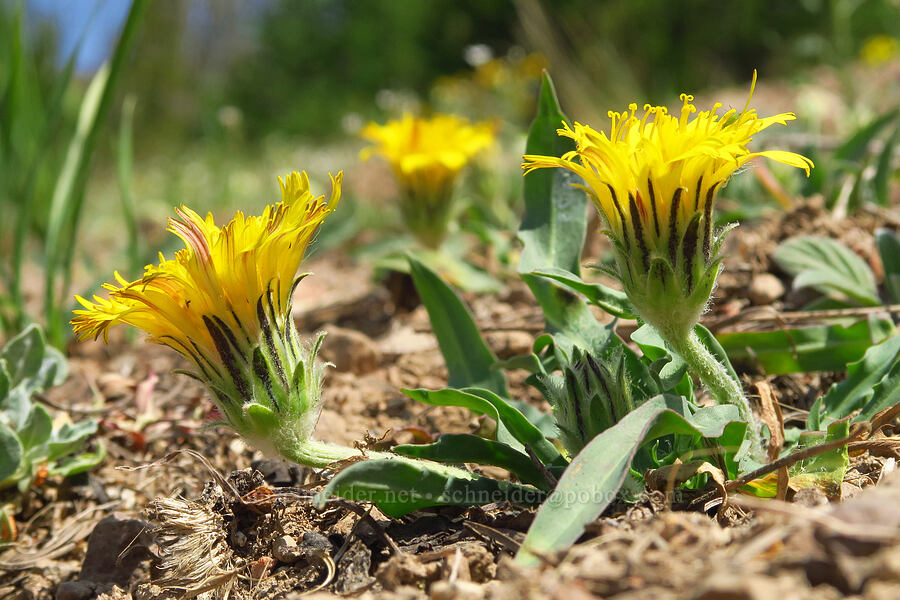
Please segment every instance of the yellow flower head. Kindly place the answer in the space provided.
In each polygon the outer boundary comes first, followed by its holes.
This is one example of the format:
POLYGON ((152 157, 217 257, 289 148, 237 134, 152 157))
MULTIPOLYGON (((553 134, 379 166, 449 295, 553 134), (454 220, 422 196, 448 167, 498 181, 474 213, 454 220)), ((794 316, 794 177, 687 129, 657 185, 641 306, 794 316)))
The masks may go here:
POLYGON ((864 42, 860 50, 860 56, 863 61, 870 66, 878 66, 889 62, 900 54, 900 44, 897 39, 891 36, 882 34, 869 37, 864 42))
POLYGON ((451 216, 453 185, 460 171, 476 156, 494 143, 494 126, 490 123, 473 123, 454 115, 436 115, 431 118, 421 118, 406 113, 402 118, 382 125, 371 123, 362 130, 361 136, 376 144, 361 151, 361 158, 367 159, 374 154, 382 156, 390 164, 403 194, 399 205, 408 227, 426 246, 435 247, 440 243, 451 216))
MULTIPOLYGON (((718 268, 716 245, 722 241, 713 230, 713 207, 716 193, 736 170, 755 158, 764 157, 802 169, 808 174, 813 165, 810 160, 796 153, 777 150, 751 152, 747 146, 755 134, 774 124, 784 124, 796 118, 792 112, 761 118, 749 106, 750 98, 742 111, 731 109, 719 115, 720 103, 714 104, 710 110, 698 112, 691 95, 683 94, 680 115, 670 115, 665 107, 645 105, 641 115, 634 103, 625 113, 610 111, 611 125, 608 134, 576 122, 573 128, 564 123, 558 134, 575 140, 575 148, 561 157, 526 155, 523 164, 526 174, 536 169, 558 167, 574 172, 584 180, 583 187, 595 204, 617 251, 618 275, 630 296, 663 293, 666 287, 647 289, 645 278, 653 270, 651 279, 658 281, 672 275, 668 282, 677 284, 681 296, 703 296, 703 302, 688 311, 699 316, 711 291, 718 268), (700 282, 702 288, 708 287, 708 291, 694 290, 700 282)), ((641 300, 631 297, 639 312, 641 300)), ((755 72, 750 97, 757 81, 755 72)))
POLYGON ((312 195, 306 174, 293 172, 281 182, 282 202, 265 208, 261 216, 247 216, 239 211, 225 227, 217 227, 210 213, 205 219, 184 205, 177 212, 177 218, 170 218, 168 230, 184 240, 185 246, 170 260, 160 255, 160 265, 148 265, 142 278, 129 282, 115 272, 116 283, 102 286, 110 292, 108 300, 94 295, 93 301, 76 296, 86 310, 76 310, 72 325, 79 340, 102 337, 108 342, 108 329, 117 324, 130 324, 148 333, 151 341, 170 346, 188 358, 198 370, 194 375, 209 385, 229 424, 241 430, 242 409, 246 403, 258 402, 277 410, 285 409, 297 371, 311 368, 300 356, 301 347, 289 313, 291 293, 300 277, 296 275, 309 243, 319 225, 339 201, 342 175, 333 176, 330 200, 312 195))
POLYGON ((370 123, 361 132, 362 137, 376 144, 364 150, 361 155, 365 160, 375 153, 389 161, 399 182, 403 187, 417 192, 438 193, 451 184, 459 172, 478 154, 494 143, 494 126, 489 123, 471 123, 466 119, 453 115, 436 115, 431 118, 420 118, 406 113, 401 119, 390 121, 383 125, 370 123))

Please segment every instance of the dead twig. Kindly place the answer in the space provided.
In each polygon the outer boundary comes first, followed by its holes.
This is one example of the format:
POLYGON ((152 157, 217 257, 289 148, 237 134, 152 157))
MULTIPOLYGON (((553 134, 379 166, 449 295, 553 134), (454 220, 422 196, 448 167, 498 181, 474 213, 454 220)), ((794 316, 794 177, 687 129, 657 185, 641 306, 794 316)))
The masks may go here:
POLYGON ((463 526, 469 529, 474 533, 498 544, 512 554, 516 554, 520 548, 521 544, 506 534, 499 530, 483 524, 467 520, 463 522, 463 526))
POLYGON ((525 449, 533 464, 543 476, 549 486, 550 491, 557 486, 558 481, 539 458, 529 444, 525 444, 525 449))
POLYGON ((184 454, 189 456, 197 460, 206 467, 217 483, 222 490, 231 492, 234 499, 244 505, 248 504, 242 497, 236 488, 212 465, 209 460, 197 451, 189 449, 181 449, 170 453, 162 458, 149 463, 132 467, 126 466, 119 466, 116 470, 131 471, 138 471, 169 464, 175 460, 179 455, 184 454))

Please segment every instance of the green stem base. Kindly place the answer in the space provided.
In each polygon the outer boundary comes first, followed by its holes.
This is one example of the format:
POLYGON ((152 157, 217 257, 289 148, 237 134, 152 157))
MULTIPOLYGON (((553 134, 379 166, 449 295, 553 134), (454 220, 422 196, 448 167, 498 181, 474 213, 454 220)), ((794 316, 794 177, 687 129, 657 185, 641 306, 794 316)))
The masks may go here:
POLYGON ((371 451, 367 450, 364 455, 360 449, 308 439, 279 450, 280 454, 285 458, 298 464, 315 468, 325 468, 336 462, 352 459, 381 460, 394 460, 408 463, 420 468, 424 467, 434 472, 444 475, 464 479, 472 479, 478 476, 466 470, 453 466, 430 461, 406 457, 390 452, 371 451))
POLYGON ((387 453, 366 451, 365 455, 357 449, 312 439, 308 439, 277 450, 283 457, 300 465, 316 468, 325 468, 336 462, 357 458, 389 458, 395 455, 387 453))

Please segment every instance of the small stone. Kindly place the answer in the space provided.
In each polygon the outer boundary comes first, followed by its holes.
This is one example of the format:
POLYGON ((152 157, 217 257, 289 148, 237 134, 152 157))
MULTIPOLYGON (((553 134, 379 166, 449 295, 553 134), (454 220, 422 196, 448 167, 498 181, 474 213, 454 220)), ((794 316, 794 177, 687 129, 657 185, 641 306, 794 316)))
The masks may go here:
POLYGON ((306 531, 301 539, 300 548, 306 557, 328 554, 332 549, 332 545, 326 536, 316 531, 306 531))
POLYGON ((367 336, 360 332, 329 325, 327 329, 328 334, 323 342, 320 352, 321 359, 332 363, 338 371, 349 372, 359 375, 367 374, 377 369, 381 361, 381 353, 374 341, 367 336))
POLYGON ((503 360, 517 355, 530 354, 532 351, 534 340, 533 336, 529 333, 525 331, 496 331, 488 333, 485 337, 487 344, 499 359, 503 360))
POLYGON ((446 581, 437 581, 431 586, 430 591, 429 600, 481 600, 485 598, 485 589, 480 585, 471 582, 463 581, 457 581, 453 583, 446 581))
POLYGON ((164 590, 158 585, 150 583, 142 583, 137 586, 133 593, 134 600, 156 600, 164 595, 164 590))
POLYGON ((93 583, 85 581, 70 581, 61 583, 57 588, 55 600, 87 600, 93 596, 95 587, 93 583))
POLYGON ((303 554, 300 550, 296 541, 293 537, 286 535, 276 538, 272 543, 272 556, 280 562, 290 564, 302 558, 303 554))
POLYGON ((782 296, 785 292, 785 288, 781 281, 775 276, 769 273, 763 273, 756 276, 751 283, 747 291, 748 299, 755 305, 768 305, 782 296))
POLYGON ((98 522, 89 538, 84 560, 80 574, 81 580, 103 584, 115 584, 126 587, 133 572, 143 560, 149 558, 149 553, 140 538, 149 527, 147 522, 139 519, 126 517, 119 513, 115 513, 98 522))
POLYGON ((233 546, 238 548, 242 548, 246 545, 248 540, 246 535, 238 529, 231 534, 231 541, 233 546))
POLYGON ((828 498, 824 492, 818 488, 810 487, 797 490, 793 498, 793 502, 798 505, 811 508, 828 504, 828 498))
POLYGON ((267 556, 263 556, 250 565, 250 576, 251 580, 258 581, 264 579, 269 573, 276 562, 272 557, 267 556))
POLYGON ((301 485, 304 481, 304 473, 303 468, 282 459, 274 458, 266 458, 258 460, 251 461, 251 467, 262 474, 266 482, 275 487, 296 486, 301 485))

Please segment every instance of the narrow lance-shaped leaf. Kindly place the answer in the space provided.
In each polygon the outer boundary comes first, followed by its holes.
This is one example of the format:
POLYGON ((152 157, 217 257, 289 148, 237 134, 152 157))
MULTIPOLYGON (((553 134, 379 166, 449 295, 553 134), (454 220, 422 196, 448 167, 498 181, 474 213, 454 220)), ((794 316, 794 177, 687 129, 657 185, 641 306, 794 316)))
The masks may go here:
POLYGON ((698 429, 680 414, 683 404, 682 397, 663 395, 651 399, 627 415, 622 420, 593 439, 572 461, 553 492, 539 510, 516 559, 521 564, 534 564, 538 562, 538 556, 558 551, 574 543, 582 533, 586 525, 598 517, 614 499, 622 485, 636 453, 642 444, 663 436, 677 433, 715 438, 724 435, 727 423, 705 422, 702 429, 698 429))
POLYGON ((45 268, 45 307, 49 337, 55 345, 61 345, 63 340, 62 324, 57 293, 60 271, 70 263, 92 156, 99 143, 99 135, 113 102, 115 91, 126 62, 140 22, 149 4, 147 0, 133 0, 129 13, 109 64, 101 68, 90 85, 82 103, 75 132, 69 146, 64 164, 55 186, 48 219, 46 243, 47 264, 45 268))
POLYGON ((368 460, 354 464, 338 473, 315 498, 316 505, 322 507, 330 496, 337 496, 352 500, 373 502, 386 516, 397 518, 421 508, 436 506, 473 506, 506 501, 524 505, 535 505, 543 499, 544 494, 533 488, 483 477, 461 471, 459 477, 430 467, 425 462, 417 463, 404 459, 387 459, 383 460, 368 460))
POLYGON ((503 443, 485 439, 471 434, 442 434, 436 443, 428 444, 408 444, 395 446, 392 451, 401 455, 444 463, 458 464, 469 463, 501 467, 515 474, 525 483, 533 485, 548 492, 548 481, 527 455, 503 443))
POLYGON ((625 319, 633 319, 637 318, 633 308, 625 293, 608 287, 598 283, 586 283, 579 277, 562 269, 554 268, 537 269, 534 274, 560 283, 574 291, 583 294, 590 303, 601 308, 612 316, 625 319))
POLYGON ((496 359, 482 338, 470 314, 454 291, 432 270, 410 255, 409 262, 413 281, 429 315, 430 321, 449 372, 449 385, 454 388, 475 387, 489 389, 502 395, 507 393, 505 376, 502 372, 492 369, 496 359))
MULTIPOLYGON (((573 293, 531 273, 536 269, 559 268, 576 275, 580 274, 580 258, 584 243, 587 223, 586 198, 583 191, 570 185, 577 182, 577 178, 562 169, 534 171, 526 176, 524 184, 525 214, 518 236, 524 245, 518 269, 521 277, 529 287, 543 310, 547 328, 568 354, 575 345, 593 352, 602 346, 607 334, 597 322, 583 301, 573 293)), ((561 127, 564 120, 550 76, 545 73, 543 77, 537 116, 530 129, 525 153, 559 156, 572 149, 572 141, 557 135, 556 130, 561 127)))
POLYGON ((875 231, 875 238, 884 273, 885 285, 888 295, 892 303, 900 303, 900 237, 888 229, 881 228, 875 231))
POLYGON ((522 413, 508 404, 501 398, 489 390, 470 388, 463 390, 448 389, 442 390, 402 390, 406 395, 420 402, 437 406, 461 406, 479 414, 486 414, 498 423, 497 441, 504 443, 517 450, 524 451, 524 445, 528 444, 539 458, 546 463, 558 463, 561 459, 559 453, 535 425, 528 421, 522 413))

